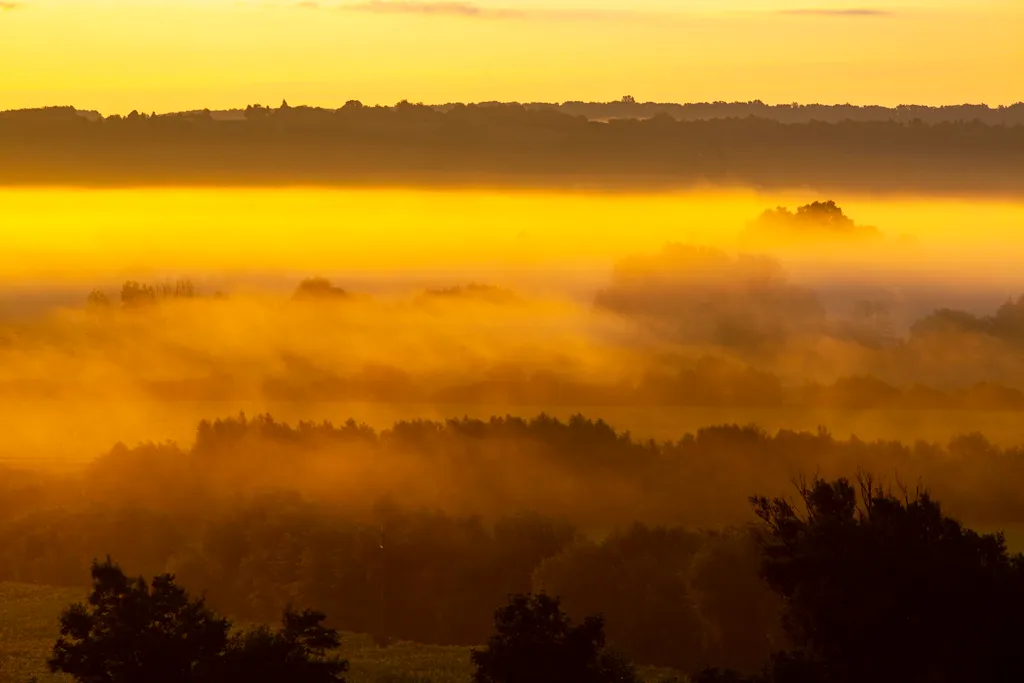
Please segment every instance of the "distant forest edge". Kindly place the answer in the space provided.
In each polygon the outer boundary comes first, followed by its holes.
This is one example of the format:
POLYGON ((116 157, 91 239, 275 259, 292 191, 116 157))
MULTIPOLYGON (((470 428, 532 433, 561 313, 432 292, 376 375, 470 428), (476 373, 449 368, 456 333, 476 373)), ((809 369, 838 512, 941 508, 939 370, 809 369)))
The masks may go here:
MULTIPOLYGON (((993 107, 983 104, 966 104, 941 106, 907 105, 888 107, 878 105, 826 104, 803 104, 795 103, 770 105, 758 100, 746 102, 727 102, 723 101, 684 103, 640 102, 629 95, 619 100, 608 102, 567 101, 560 103, 537 102, 523 103, 509 103, 494 101, 475 103, 450 103, 426 106, 444 112, 464 106, 490 107, 521 106, 528 110, 554 110, 574 116, 582 116, 592 120, 606 120, 615 118, 644 119, 666 114, 679 121, 754 117, 770 119, 785 123, 807 123, 813 121, 832 123, 848 121, 886 121, 909 122, 918 119, 925 123, 960 122, 979 121, 987 125, 1024 125, 1024 102, 993 107)), ((103 118, 99 111, 77 110, 73 107, 48 107, 48 108, 4 111, 0 115, 28 115, 49 112, 74 112, 90 121, 103 118)), ((214 120, 245 120, 248 109, 229 109, 225 110, 202 110, 168 113, 162 116, 186 116, 199 113, 209 113, 214 120)), ((351 99, 346 105, 351 107, 361 103, 351 99)), ((341 111, 328 108, 313 108, 323 111, 341 111)))
POLYGON ((624 101, 611 103, 424 105, 402 102, 393 107, 369 107, 352 100, 340 109, 256 106, 229 112, 201 111, 162 115, 103 116, 66 107, 0 113, 0 185, 60 184, 97 185, 203 184, 208 185, 343 184, 577 186, 665 188, 712 184, 782 187, 809 186, 858 190, 1013 194, 1024 190, 1024 103, 993 109, 984 106, 926 107, 767 106, 760 103, 661 105, 624 101))

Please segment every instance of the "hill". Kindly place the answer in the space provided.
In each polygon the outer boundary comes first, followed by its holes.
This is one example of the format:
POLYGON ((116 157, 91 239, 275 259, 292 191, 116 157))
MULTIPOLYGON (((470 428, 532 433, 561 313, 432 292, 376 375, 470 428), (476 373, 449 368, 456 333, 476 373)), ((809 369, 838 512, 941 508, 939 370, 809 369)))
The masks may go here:
POLYGON ((6 163, 0 165, 0 185, 338 185, 594 187, 633 189, 679 188, 706 184, 883 192, 1011 194, 1024 191, 1024 124, 985 123, 982 117, 926 120, 902 115, 874 120, 792 121, 754 107, 755 116, 679 120, 664 110, 650 118, 614 117, 604 122, 573 113, 573 108, 506 104, 433 107, 402 102, 394 107, 367 107, 352 101, 337 111, 304 107, 251 107, 239 116, 205 112, 158 116, 137 113, 91 120, 71 109, 0 113, 0 143, 6 163))

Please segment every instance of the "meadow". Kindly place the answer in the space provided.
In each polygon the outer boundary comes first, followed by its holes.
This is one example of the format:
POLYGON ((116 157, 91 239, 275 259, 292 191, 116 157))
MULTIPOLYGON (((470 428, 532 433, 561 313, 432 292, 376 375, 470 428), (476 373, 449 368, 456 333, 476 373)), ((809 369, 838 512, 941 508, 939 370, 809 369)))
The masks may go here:
MULTIPOLYGON (((83 599, 85 594, 81 589, 52 587, 18 583, 0 582, 0 683, 65 683, 72 680, 63 674, 49 674, 45 661, 59 633, 57 615, 69 604, 83 599)), ((346 678, 349 683, 467 683, 473 677, 468 647, 444 647, 401 642, 383 648, 376 646, 370 636, 345 633, 342 642, 342 654, 350 661, 350 671, 346 678)), ((647 683, 655 683, 678 675, 666 669, 643 667, 640 672, 647 683)))

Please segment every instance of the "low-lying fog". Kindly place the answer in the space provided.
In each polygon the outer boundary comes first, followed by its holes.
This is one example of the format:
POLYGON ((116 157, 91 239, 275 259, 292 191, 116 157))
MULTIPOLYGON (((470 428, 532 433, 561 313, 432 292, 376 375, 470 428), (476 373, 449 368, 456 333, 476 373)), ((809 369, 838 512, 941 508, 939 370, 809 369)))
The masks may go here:
POLYGON ((981 430, 997 441, 1024 441, 1018 413, 1024 401, 1024 304, 1004 305, 1023 294, 1024 203, 810 196, 798 191, 773 197, 747 191, 641 195, 625 194, 370 190, 97 190, 0 190, 0 221, 5 237, 0 263, 0 458, 20 462, 82 461, 121 441, 190 440, 199 419, 269 410, 282 419, 360 419, 382 428, 401 418, 585 412, 643 437, 672 438, 714 422, 756 422, 766 429, 831 427, 836 434, 943 441, 960 432, 981 430), (142 283, 141 298, 125 299, 121 287, 128 279, 142 283), (298 284, 309 277, 323 277, 304 292, 298 284))

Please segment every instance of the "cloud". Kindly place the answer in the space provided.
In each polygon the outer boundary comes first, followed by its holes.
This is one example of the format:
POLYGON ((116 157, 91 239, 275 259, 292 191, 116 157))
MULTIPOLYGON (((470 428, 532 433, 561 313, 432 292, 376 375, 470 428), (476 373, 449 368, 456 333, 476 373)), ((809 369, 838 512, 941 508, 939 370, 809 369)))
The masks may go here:
POLYGON ((781 10, 779 14, 794 16, 812 16, 835 17, 881 17, 894 16, 893 12, 885 10, 872 8, 842 8, 838 9, 822 8, 807 8, 801 9, 781 10))
POLYGON ((363 2, 358 2, 341 5, 342 10, 380 14, 399 14, 429 16, 443 16, 488 19, 545 19, 568 20, 596 20, 640 18, 652 15, 643 12, 588 9, 557 10, 536 8, 524 9, 483 7, 470 2, 417 0, 367 0, 363 2))
POLYGON ((19 2, 5 0, 0 2, 0 11, 8 11, 18 9, 23 7, 23 3, 19 2))
MULTIPOLYGON (((408 15, 457 17, 479 19, 529 19, 579 21, 617 21, 655 19, 661 21, 681 18, 687 15, 673 12, 643 11, 631 9, 606 9, 586 8, 566 9, 493 7, 483 6, 471 1, 455 0, 355 0, 339 5, 329 5, 346 11, 385 15, 408 15)), ((785 10, 773 13, 792 16, 869 17, 889 16, 894 13, 885 10, 866 8, 833 9, 821 8, 785 10)), ((303 8, 324 8, 329 6, 317 0, 305 0, 294 5, 303 8)))
POLYGON ((365 2, 343 5, 344 10, 384 14, 448 15, 456 16, 477 17, 500 15, 504 16, 510 10, 494 9, 485 9, 469 3, 455 2, 421 2, 409 0, 370 0, 365 2))

